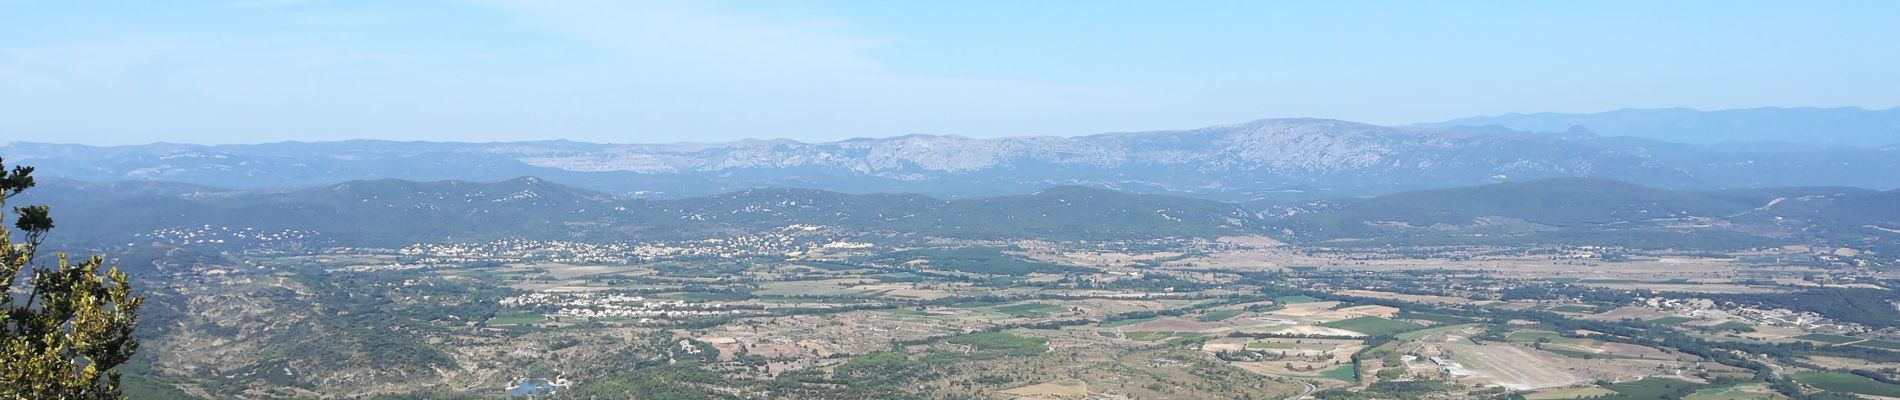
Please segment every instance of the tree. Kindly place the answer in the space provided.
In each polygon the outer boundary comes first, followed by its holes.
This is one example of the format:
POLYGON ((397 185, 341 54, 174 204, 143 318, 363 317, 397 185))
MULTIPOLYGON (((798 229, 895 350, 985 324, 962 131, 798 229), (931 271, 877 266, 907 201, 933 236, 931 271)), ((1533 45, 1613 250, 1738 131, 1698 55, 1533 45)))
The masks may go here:
MULTIPOLYGON (((101 272, 105 260, 97 255, 75 264, 59 253, 54 266, 41 266, 34 262, 39 245, 54 225, 47 206, 13 207, 14 222, 11 230, 0 225, 0 307, 0 399, 122 399, 117 368, 135 353, 139 343, 132 336, 142 298, 134 295, 125 275, 114 268, 101 272), (31 270, 24 293, 13 291, 21 272, 31 270), (18 229, 20 241, 15 242, 14 229, 18 229)), ((8 172, 0 160, 0 209, 9 199, 34 185, 31 167, 17 166, 8 172)), ((0 223, 5 223, 6 216, 0 213, 0 223)))

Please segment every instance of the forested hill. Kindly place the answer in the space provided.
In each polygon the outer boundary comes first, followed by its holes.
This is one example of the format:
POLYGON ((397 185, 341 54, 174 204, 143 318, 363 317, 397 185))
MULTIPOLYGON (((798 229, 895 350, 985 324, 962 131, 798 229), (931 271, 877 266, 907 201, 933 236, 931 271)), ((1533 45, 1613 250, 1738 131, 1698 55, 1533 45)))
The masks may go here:
POLYGON ((1671 191, 1606 179, 1565 178, 1425 191, 1405 192, 1362 199, 1285 203, 1256 202, 1248 204, 1286 240, 1309 243, 1375 244, 1509 244, 1542 243, 1641 247, 1726 249, 1795 244, 1821 244, 1900 251, 1900 191, 1880 191, 1843 187, 1793 187, 1713 191, 1671 191))
POLYGON ((990 239, 1106 239, 1234 235, 1257 231, 1250 214, 1237 204, 1157 195, 1142 195, 1080 187, 1057 187, 1031 194, 971 199, 946 200, 911 194, 853 194, 807 189, 755 189, 694 198, 650 199, 613 196, 528 177, 496 182, 374 180, 351 182, 296 191, 244 192, 185 185, 138 183, 142 190, 125 190, 130 184, 96 184, 52 179, 16 202, 52 204, 63 236, 110 244, 137 240, 138 235, 164 230, 229 229, 317 236, 325 245, 388 246, 411 243, 515 238, 599 241, 696 238, 777 229, 796 224, 831 226, 855 230, 903 234, 990 239))
POLYGON ((1819 243, 1891 253, 1900 239, 1900 192, 1838 187, 1797 187, 1712 191, 1665 190, 1607 179, 1563 178, 1320 201, 1231 203, 1174 196, 1130 193, 1076 186, 1056 186, 1030 194, 945 200, 917 194, 854 194, 812 189, 762 188, 689 198, 646 198, 610 195, 529 176, 496 182, 371 180, 288 191, 243 191, 170 183, 91 183, 51 179, 16 202, 52 204, 64 239, 107 245, 141 242, 152 232, 221 229, 290 234, 325 245, 390 246, 421 242, 470 241, 510 238, 609 241, 701 238, 768 230, 803 224, 904 236, 991 239, 1110 240, 1262 234, 1297 243, 1324 245, 1440 244, 1595 244, 1640 247, 1718 249, 1819 243))

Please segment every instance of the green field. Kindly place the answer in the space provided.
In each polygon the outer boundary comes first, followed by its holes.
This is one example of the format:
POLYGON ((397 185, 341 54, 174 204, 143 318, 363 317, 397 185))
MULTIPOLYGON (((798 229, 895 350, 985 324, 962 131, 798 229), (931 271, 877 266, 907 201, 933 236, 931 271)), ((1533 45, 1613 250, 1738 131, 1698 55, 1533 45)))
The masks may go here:
POLYGON ((491 326, 520 325, 525 324, 530 324, 542 322, 545 318, 540 314, 526 313, 528 314, 519 314, 498 316, 488 319, 487 324, 491 326))
POLYGON ((1763 341, 1754 339, 1739 337, 1734 337, 1709 334, 1691 334, 1691 336, 1714 341, 1729 342, 1735 342, 1761 344, 1770 343, 1763 341))
POLYGON ((1392 320, 1378 317, 1367 316, 1323 323, 1319 325, 1328 327, 1349 330, 1376 336, 1408 331, 1420 328, 1420 326, 1412 323, 1392 320))
POLYGON ((1825 390, 1832 391, 1892 397, 1900 397, 1900 385, 1895 385, 1848 373, 1826 372, 1803 372, 1790 375, 1795 381, 1825 390))
POLYGON ((1051 304, 1033 303, 1023 303, 1011 305, 996 307, 992 310, 1014 317, 1034 316, 1069 311, 1066 307, 1051 304))
POLYGON ((152 379, 140 374, 130 374, 124 376, 121 381, 121 391, 130 399, 176 400, 199 399, 169 384, 152 379))
POLYGON ((1275 298, 1274 301, 1281 304, 1294 304, 1315 302, 1320 300, 1316 298, 1302 295, 1303 296, 1283 296, 1275 298))
POLYGON ((1506 340, 1518 342, 1535 342, 1541 340, 1546 340, 1553 341, 1567 339, 1556 332, 1536 330, 1525 330, 1521 331, 1513 331, 1506 335, 1506 340))
POLYGON ((1547 311, 1567 313, 1593 313, 1597 310, 1595 307, 1580 305, 1560 305, 1548 309, 1547 311))
POLYGON ((1616 383, 1606 386, 1606 388, 1617 392, 1620 396, 1606 397, 1613 399, 1669 399, 1680 398, 1706 386, 1675 379, 1651 377, 1631 382, 1616 383))
POLYGON ((1776 393, 1762 384, 1739 385, 1701 389, 1684 398, 1684 400, 1744 400, 1767 399, 1785 399, 1786 397, 1776 393))
POLYGON ((1402 311, 1393 318, 1404 320, 1419 320, 1431 322, 1437 324, 1461 324, 1473 322, 1474 320, 1470 318, 1431 313, 1402 311))
POLYGON ((1900 350, 1900 342, 1887 341, 1883 340, 1870 340, 1861 342, 1854 344, 1857 346, 1862 346, 1878 348, 1900 350))
POLYGON ((927 319, 932 316, 932 315, 927 312, 917 310, 913 308, 896 308, 892 309, 882 310, 902 320, 920 320, 927 319))
POLYGON ((1154 320, 1160 317, 1147 317, 1145 318, 1139 318, 1125 319, 1101 323, 1099 326, 1103 328, 1113 328, 1131 325, 1154 320))
POLYGON ((1807 334, 1794 337, 1796 339, 1820 342, 1832 344, 1838 344, 1854 342, 1862 340, 1862 339, 1847 336, 1828 334, 1822 334, 1816 333, 1814 334, 1807 334))
POLYGON ((1347 382, 1356 382, 1357 376, 1357 372, 1356 365, 1352 364, 1347 364, 1340 367, 1322 372, 1319 376, 1326 378, 1347 382))
POLYGON ((1159 341, 1164 340, 1168 344, 1179 344, 1187 340, 1203 337, 1206 335, 1195 332, 1182 332, 1163 331, 1159 332, 1129 332, 1124 334, 1128 339, 1140 341, 1159 341))
POLYGON ((1180 345, 1191 340, 1205 338, 1207 335, 1199 333, 1181 332, 1163 342, 1169 345, 1180 345))
POLYGON ((1678 325, 1687 322, 1694 321, 1694 319, 1685 317, 1675 316, 1670 316, 1649 321, 1649 322, 1666 325, 1678 325))
POLYGON ((1204 313, 1197 318, 1201 321, 1208 322, 1222 321, 1240 314, 1244 312, 1240 310, 1217 310, 1204 313))
POLYGON ((976 308, 994 306, 999 305, 1005 302, 995 301, 971 300, 973 301, 966 301, 954 303, 950 305, 951 307, 964 308, 976 308))

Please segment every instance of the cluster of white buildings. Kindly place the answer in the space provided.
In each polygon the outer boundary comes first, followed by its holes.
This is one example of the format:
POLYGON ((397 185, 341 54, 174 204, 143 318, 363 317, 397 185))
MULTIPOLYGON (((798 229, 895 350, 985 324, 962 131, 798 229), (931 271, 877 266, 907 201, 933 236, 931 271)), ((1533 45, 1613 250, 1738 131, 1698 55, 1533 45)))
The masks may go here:
POLYGON ((876 246, 870 243, 844 241, 811 233, 820 227, 813 225, 793 225, 777 231, 757 234, 696 240, 635 243, 593 243, 550 240, 501 240, 483 243, 427 244, 410 245, 399 250, 400 255, 418 257, 415 264, 457 264, 477 261, 496 260, 511 262, 530 261, 577 264, 614 264, 696 257, 718 257, 725 258, 763 256, 800 257, 814 253, 868 250, 876 246))
POLYGON ((1835 329, 1852 332, 1864 331, 1866 329, 1856 324, 1838 322, 1812 312, 1801 312, 1785 309, 1762 309, 1729 304, 1719 304, 1709 299, 1684 299, 1649 298, 1638 300, 1643 304, 1655 309, 1693 317, 1715 319, 1738 319, 1755 324, 1810 329, 1835 329))
POLYGON ((226 226, 207 225, 158 229, 145 233, 134 235, 141 238, 148 238, 157 243, 173 245, 208 244, 254 244, 278 242, 295 242, 315 239, 319 235, 316 231, 294 230, 265 231, 252 228, 233 228, 226 226))
POLYGON ((416 263, 427 264, 448 264, 490 260, 522 261, 526 260, 578 264, 593 264, 626 263, 637 249, 637 245, 626 243, 593 243, 550 240, 532 240, 510 239, 483 243, 415 244, 397 250, 400 255, 420 257, 416 263))
POLYGON ((352 272, 359 273, 363 272, 396 271, 426 269, 430 269, 448 267, 453 267, 460 264, 426 264, 412 263, 408 264, 400 263, 393 263, 389 264, 375 264, 355 265, 326 269, 326 272, 352 272))
POLYGON ((591 293, 543 293, 517 295, 500 300, 501 306, 521 308, 558 307, 553 316, 592 318, 674 318, 736 314, 739 310, 727 309, 724 304, 712 303, 698 303, 675 300, 651 299, 635 295, 591 293))

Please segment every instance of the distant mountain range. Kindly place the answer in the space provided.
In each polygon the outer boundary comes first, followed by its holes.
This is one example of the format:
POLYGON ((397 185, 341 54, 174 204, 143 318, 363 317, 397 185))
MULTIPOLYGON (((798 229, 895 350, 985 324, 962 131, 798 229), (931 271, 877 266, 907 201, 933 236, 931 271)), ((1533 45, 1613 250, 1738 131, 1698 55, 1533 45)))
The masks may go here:
POLYGON ((9 204, 52 204, 60 240, 75 245, 116 245, 159 240, 149 234, 169 230, 199 246, 263 244, 237 233, 311 232, 305 241, 320 246, 395 246, 417 243, 519 239, 614 241, 694 239, 779 229, 794 225, 821 225, 904 240, 932 237, 989 240, 1115 240, 1264 234, 1295 243, 1328 246, 1520 244, 1607 245, 1641 248, 1728 249, 1804 244, 1848 247, 1884 254, 1900 254, 1900 192, 1838 187, 1797 187, 1708 191, 1665 190, 1600 178, 1563 178, 1397 193, 1373 197, 1310 201, 1237 203, 1069 186, 1054 187, 1023 195, 947 200, 912 194, 851 194, 811 189, 753 189, 700 197, 642 198, 609 195, 529 177, 496 182, 372 180, 280 192, 235 191, 184 184, 141 182, 107 184, 51 179, 9 204))
POLYGON ((1823 108, 1771 108, 1762 108, 1703 111, 1685 108, 1649 109, 1627 109, 1596 113, 1521 113, 1463 118, 1443 122, 1418 124, 1414 126, 1429 128, 1476 127, 1495 126, 1517 131, 1538 132, 1561 132, 1580 127, 1604 136, 1624 136, 1671 142, 1702 144, 1777 142, 1800 145, 1863 146, 1891 146, 1900 144, 1900 108, 1873 110, 1855 107, 1823 108))
POLYGON ((168 144, 106 147, 18 142, 0 146, 0 155, 12 163, 39 166, 43 176, 98 182, 169 181, 228 188, 293 190, 350 181, 376 179, 493 181, 522 176, 536 176, 606 193, 678 198, 769 187, 804 188, 856 193, 918 193, 947 199, 1029 193, 1053 186, 1083 186, 1128 192, 1166 194, 1231 201, 1335 198, 1558 177, 1602 177, 1669 189, 1719 189, 1786 186, 1900 188, 1900 148, 1698 145, 1599 135, 1586 128, 1553 133, 1529 133, 1494 127, 1415 128, 1389 127, 1322 119, 1272 119, 1187 130, 1104 134, 1075 137, 1025 137, 988 139, 919 135, 813 143, 784 140, 754 140, 713 144, 602 144, 561 141, 498 143, 453 143, 358 141, 211 146, 168 144))

